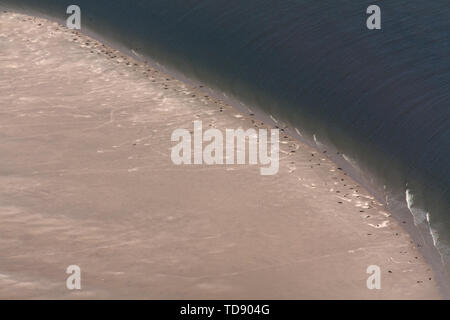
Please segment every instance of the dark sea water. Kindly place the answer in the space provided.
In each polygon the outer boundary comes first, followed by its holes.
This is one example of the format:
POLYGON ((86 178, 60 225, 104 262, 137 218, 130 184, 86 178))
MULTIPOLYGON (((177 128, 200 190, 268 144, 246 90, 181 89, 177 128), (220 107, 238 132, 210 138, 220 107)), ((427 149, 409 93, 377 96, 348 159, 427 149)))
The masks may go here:
MULTIPOLYGON (((438 248, 438 261, 448 272, 450 261, 450 0, 395 0, 391 1, 319 0, 239 0, 76 0, 82 11, 82 27, 93 31, 109 41, 120 44, 236 100, 247 106, 261 110, 282 121, 291 130, 297 127, 303 140, 316 145, 319 150, 334 154, 334 160, 347 163, 356 178, 376 194, 399 219, 407 215, 414 218, 415 240, 425 247, 438 248), (382 15, 382 30, 368 30, 366 26, 366 8, 372 4, 380 5, 382 15)), ((0 0, 0 4, 26 11, 66 20, 66 9, 74 1, 56 0, 0 0)))

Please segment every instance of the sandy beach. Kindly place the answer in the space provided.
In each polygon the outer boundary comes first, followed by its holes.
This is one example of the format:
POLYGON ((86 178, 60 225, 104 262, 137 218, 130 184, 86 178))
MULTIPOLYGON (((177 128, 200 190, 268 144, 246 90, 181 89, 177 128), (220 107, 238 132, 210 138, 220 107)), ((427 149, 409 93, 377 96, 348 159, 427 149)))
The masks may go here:
POLYGON ((83 35, 48 20, 2 11, 0 20, 0 299, 385 299, 436 299, 439 295, 431 268, 424 260, 410 237, 384 207, 324 155, 284 134, 280 138, 280 168, 277 175, 261 177, 258 165, 174 165, 171 159, 171 133, 178 128, 193 129, 193 121, 202 120, 204 128, 269 128, 266 124, 193 87, 83 35), (70 265, 80 265, 82 290, 66 289, 66 268, 70 265), (369 290, 366 285, 367 267, 375 264, 381 269, 381 289, 369 290))

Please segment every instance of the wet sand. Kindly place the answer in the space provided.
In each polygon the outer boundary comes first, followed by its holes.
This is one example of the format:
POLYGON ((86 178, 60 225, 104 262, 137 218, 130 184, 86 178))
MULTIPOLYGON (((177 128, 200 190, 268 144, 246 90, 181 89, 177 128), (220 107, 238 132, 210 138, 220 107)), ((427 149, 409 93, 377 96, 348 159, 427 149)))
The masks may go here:
POLYGON ((0 222, 0 298, 7 299, 108 299, 112 298, 165 299, 409 299, 439 298, 431 269, 420 254, 410 237, 382 206, 324 155, 286 135, 281 135, 280 172, 274 176, 260 176, 259 166, 242 165, 214 166, 175 166, 170 159, 172 131, 178 128, 193 129, 193 121, 202 119, 204 128, 233 128, 269 127, 260 121, 198 90, 79 33, 45 20, 3 11, 0 15, 0 222), (70 265, 80 265, 82 290, 69 291, 66 287, 66 268, 70 265), (366 286, 368 265, 378 265, 381 269, 381 290, 369 290, 366 286))

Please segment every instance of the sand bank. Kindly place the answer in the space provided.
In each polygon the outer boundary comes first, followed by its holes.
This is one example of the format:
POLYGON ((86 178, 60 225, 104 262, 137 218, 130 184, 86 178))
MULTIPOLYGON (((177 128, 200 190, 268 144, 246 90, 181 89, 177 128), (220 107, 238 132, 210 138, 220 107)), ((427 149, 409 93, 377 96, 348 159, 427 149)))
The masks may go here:
POLYGON ((1 13, 0 18, 0 274, 0 298, 146 298, 155 299, 214 298, 272 299, 329 298, 374 299, 439 298, 432 272, 407 233, 373 197, 322 154, 286 135, 281 135, 280 170, 276 176, 261 176, 257 165, 175 166, 170 159, 172 131, 179 128, 192 128, 193 121, 201 120, 204 126, 224 130, 228 128, 269 128, 264 123, 179 81, 79 33, 45 20, 12 13, 1 13), (82 273, 82 290, 67 291, 65 270, 70 265, 79 265, 82 273), (375 264, 381 268, 381 290, 368 290, 366 268, 375 264))

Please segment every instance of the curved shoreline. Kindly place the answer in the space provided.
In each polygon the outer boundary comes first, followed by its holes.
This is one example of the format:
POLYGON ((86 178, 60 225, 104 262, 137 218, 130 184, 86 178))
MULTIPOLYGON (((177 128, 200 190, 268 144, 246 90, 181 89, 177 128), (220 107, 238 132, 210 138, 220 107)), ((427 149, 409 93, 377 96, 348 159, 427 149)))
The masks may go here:
MULTIPOLYGON (((323 148, 314 140, 301 135, 296 128, 278 121, 271 115, 253 106, 249 107, 241 102, 238 97, 230 97, 220 91, 220 90, 208 88, 208 84, 192 79, 169 66, 163 65, 154 60, 150 57, 125 46, 117 41, 111 41, 95 31, 88 28, 83 28, 81 32, 141 62, 148 64, 152 67, 157 69, 188 84, 197 90, 204 92, 233 106, 243 113, 253 115, 255 118, 273 126, 282 128, 284 132, 299 141, 308 145, 321 152, 327 152, 326 157, 329 158, 346 172, 358 183, 365 187, 377 200, 386 205, 388 202, 381 186, 373 183, 372 178, 353 166, 343 156, 339 150, 328 144, 324 145, 323 148)), ((448 271, 445 267, 441 254, 435 246, 430 230, 426 230, 421 226, 415 226, 412 212, 404 205, 398 201, 400 199, 394 199, 395 204, 389 209, 397 220, 407 232, 411 235, 422 254, 430 264, 434 270, 440 286, 441 294, 445 297, 450 298, 450 277, 448 271)), ((65 21, 59 18, 42 13, 30 12, 24 11, 25 13, 38 16, 55 21, 63 25, 65 21)))
MULTIPOLYGON (((298 141, 304 143, 320 152, 327 152, 323 155, 332 161, 358 183, 368 190, 377 200, 386 205, 386 200, 380 188, 370 182, 368 177, 364 177, 364 174, 356 168, 352 166, 334 146, 328 145, 319 146, 316 141, 310 140, 299 132, 297 128, 289 126, 256 107, 248 106, 244 104, 236 98, 228 96, 218 90, 209 88, 208 84, 194 80, 168 66, 162 65, 148 56, 139 54, 135 50, 128 48, 117 42, 112 42, 96 32, 92 30, 84 28, 80 32, 136 60, 146 64, 179 80, 189 85, 198 90, 223 101, 245 114, 249 115, 271 126, 283 129, 284 132, 298 141)), ((450 299, 450 279, 443 263, 441 255, 437 248, 434 245, 433 239, 431 234, 425 230, 421 233, 418 226, 415 225, 413 216, 409 209, 403 206, 399 203, 395 208, 390 210, 395 218, 401 226, 414 240, 421 253, 434 271, 441 295, 446 299, 450 299)), ((42 14, 38 15, 43 18, 58 22, 59 24, 64 25, 64 21, 58 18, 42 14)))

